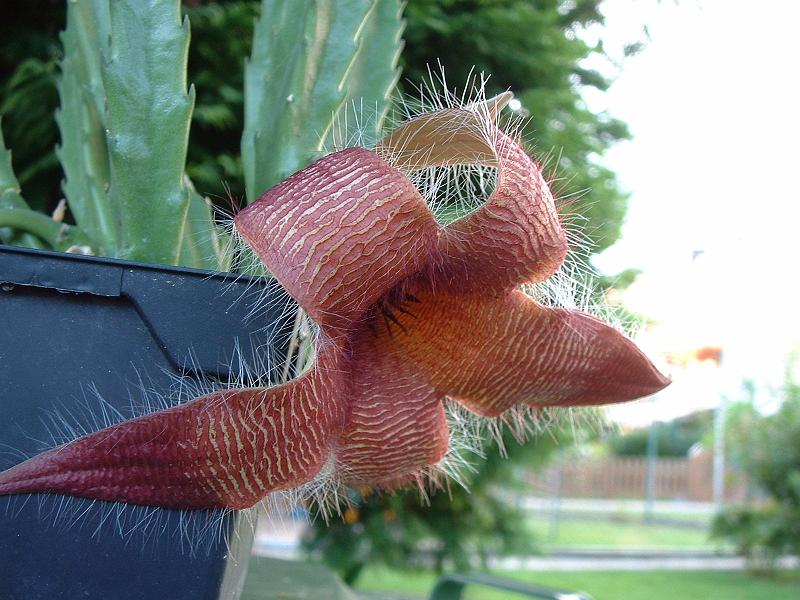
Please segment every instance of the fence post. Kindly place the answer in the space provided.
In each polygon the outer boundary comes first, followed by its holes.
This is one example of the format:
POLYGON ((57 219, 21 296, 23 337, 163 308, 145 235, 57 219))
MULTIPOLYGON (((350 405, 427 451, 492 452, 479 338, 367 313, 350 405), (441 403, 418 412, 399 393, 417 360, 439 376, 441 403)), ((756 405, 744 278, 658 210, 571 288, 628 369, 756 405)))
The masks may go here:
POLYGON ((548 540, 552 542, 557 539, 560 522, 560 516, 562 489, 562 465, 559 460, 550 471, 549 484, 551 495, 551 502, 550 519, 548 535, 548 540))

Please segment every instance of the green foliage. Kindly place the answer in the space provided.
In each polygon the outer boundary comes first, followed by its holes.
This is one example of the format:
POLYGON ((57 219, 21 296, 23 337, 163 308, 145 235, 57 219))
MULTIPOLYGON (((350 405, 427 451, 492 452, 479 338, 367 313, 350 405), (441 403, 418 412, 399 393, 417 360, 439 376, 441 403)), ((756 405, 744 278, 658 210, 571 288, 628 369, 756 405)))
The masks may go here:
POLYGON ((187 172, 199 191, 216 199, 239 198, 244 197, 244 183, 240 152, 240 146, 244 122, 244 63, 252 48, 254 23, 259 13, 259 3, 251 0, 223 3, 198 3, 184 9, 191 23, 193 40, 189 48, 188 66, 189 78, 196 87, 196 100, 187 159, 187 172))
POLYGON ((44 200, 50 196, 52 187, 57 190, 58 163, 53 152, 57 139, 57 132, 53 122, 53 114, 58 104, 58 97, 56 92, 57 64, 55 59, 44 60, 32 57, 23 59, 13 72, 4 87, 0 109, 0 114, 5 115, 4 124, 8 134, 9 146, 17 149, 15 157, 23 167, 19 172, 19 179, 25 187, 32 209, 43 210, 53 207, 44 200))
POLYGON ((2 133, 2 129, 0 129, 0 209, 25 209, 29 207, 21 196, 21 190, 12 168, 11 152, 5 146, 2 133))
MULTIPOLYGON (((657 427, 656 436, 658 455, 664 457, 685 457, 692 446, 701 441, 712 428, 713 422, 713 413, 709 411, 700 411, 687 416, 678 418, 666 423, 661 423, 652 426, 657 427)), ((649 427, 632 431, 628 433, 614 436, 608 440, 609 447, 614 454, 620 456, 645 456, 647 449, 648 438, 650 434, 649 427)))
POLYGON ((65 250, 73 246, 86 244, 87 240, 77 228, 53 220, 41 213, 31 210, 21 195, 19 184, 12 169, 11 152, 6 148, 0 127, 0 225, 0 239, 6 239, 20 245, 41 249, 46 244, 54 248, 65 250))
POLYGON ((768 416, 760 416, 752 410, 739 410, 741 416, 731 434, 735 437, 736 459, 753 481, 770 496, 771 502, 767 506, 730 508, 717 515, 712 526, 713 536, 733 542, 743 555, 749 559, 751 567, 758 570, 770 571, 774 569, 776 559, 785 554, 800 554, 800 442, 800 385, 789 380, 786 385, 786 397, 778 412, 768 416))
POLYGON ((768 573, 774 572, 777 560, 787 554, 798 554, 800 550, 800 509, 777 505, 759 508, 747 507, 733 507, 718 514, 712 522, 711 533, 713 537, 726 540, 734 545, 739 553, 747 559, 749 569, 757 572, 768 573))
POLYGON ((15 169, 28 205, 35 210, 49 212, 55 207, 59 197, 61 176, 60 167, 53 150, 58 138, 58 133, 53 116, 58 104, 56 81, 61 51, 57 33, 65 26, 64 0, 31 0, 15 4, 12 10, 3 10, 4 35, 0 37, 0 108, 7 147, 14 149, 15 169))
POLYGON ((745 469, 777 502, 800 509, 800 430, 800 386, 796 383, 786 383, 786 398, 778 412, 757 421, 751 429, 747 449, 740 459, 745 469))

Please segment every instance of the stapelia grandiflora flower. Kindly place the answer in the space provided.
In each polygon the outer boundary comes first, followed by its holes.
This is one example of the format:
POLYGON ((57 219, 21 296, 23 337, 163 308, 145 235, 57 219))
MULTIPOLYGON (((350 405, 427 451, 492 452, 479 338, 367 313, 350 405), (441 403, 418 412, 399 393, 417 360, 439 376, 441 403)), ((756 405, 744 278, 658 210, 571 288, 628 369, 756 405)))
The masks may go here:
POLYGON ((505 95, 481 104, 425 113, 402 124, 373 149, 350 148, 327 155, 271 189, 235 217, 235 229, 319 327, 314 367, 293 381, 275 387, 224 390, 96 432, 36 456, 0 474, 0 494, 51 492, 103 500, 188 509, 251 507, 271 491, 297 487, 328 471, 348 485, 382 488, 403 484, 442 459, 448 449, 449 433, 444 404, 446 397, 482 417, 495 417, 516 406, 566 407, 626 401, 654 393, 669 383, 635 345, 615 329, 582 312, 546 307, 524 294, 521 285, 544 281, 556 272, 568 252, 566 236, 542 172, 516 141, 497 128, 493 116, 509 97, 505 95), (497 168, 495 189, 481 208, 443 228, 405 173, 427 167, 470 163, 497 168))

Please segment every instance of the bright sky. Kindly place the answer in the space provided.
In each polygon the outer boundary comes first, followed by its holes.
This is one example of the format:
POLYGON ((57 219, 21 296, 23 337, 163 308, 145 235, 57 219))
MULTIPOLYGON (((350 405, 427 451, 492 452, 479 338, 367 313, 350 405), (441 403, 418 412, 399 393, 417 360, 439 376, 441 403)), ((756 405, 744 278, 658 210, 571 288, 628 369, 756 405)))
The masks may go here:
POLYGON ((643 52, 622 62, 611 90, 603 96, 586 95, 591 108, 605 108, 629 124, 635 140, 616 146, 603 161, 618 173, 624 188, 632 193, 622 240, 594 261, 602 271, 613 273, 632 266, 645 272, 626 294, 626 304, 661 323, 641 341, 652 351, 679 350, 707 344, 722 345, 724 352, 722 371, 714 376, 675 372, 675 383, 657 405, 641 404, 621 412, 619 417, 630 422, 664 418, 715 402, 715 386, 734 391, 743 378, 754 378, 764 390, 781 383, 788 353, 800 340, 800 280, 797 273, 800 220, 800 91, 797 42, 800 2, 771 0, 753 2, 717 0, 644 1, 605 0, 606 26, 601 33, 611 53, 642 36, 641 27, 646 24, 652 39, 643 52))

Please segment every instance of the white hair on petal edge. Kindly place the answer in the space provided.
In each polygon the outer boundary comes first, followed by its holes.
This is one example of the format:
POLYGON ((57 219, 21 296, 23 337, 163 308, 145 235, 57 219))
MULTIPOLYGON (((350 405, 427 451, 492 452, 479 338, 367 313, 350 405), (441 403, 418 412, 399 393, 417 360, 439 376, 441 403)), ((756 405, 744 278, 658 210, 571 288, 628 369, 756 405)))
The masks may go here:
POLYGON ((180 510, 103 501, 69 496, 42 493, 17 495, 5 497, 5 517, 15 519, 31 501, 38 503, 38 519, 61 533, 76 530, 88 533, 88 538, 99 540, 111 535, 120 538, 125 544, 140 543, 143 554, 148 549, 155 554, 161 549, 165 538, 169 543, 176 542, 181 552, 191 556, 208 555, 222 543, 229 550, 232 535, 241 535, 239 528, 248 525, 248 511, 232 511, 228 509, 193 510, 180 510))
POLYGON ((272 318, 267 326, 277 332, 284 332, 287 327, 291 329, 287 357, 280 367, 281 375, 275 382, 285 382, 307 370, 313 362, 314 343, 319 333, 319 328, 299 306, 295 300, 287 295, 278 281, 270 274, 265 266, 236 228, 233 217, 229 215, 224 224, 227 234, 228 245, 226 251, 230 258, 231 270, 229 281, 225 293, 231 293, 232 303, 247 302, 248 312, 245 318, 246 322, 252 322, 267 313, 272 313, 272 318), (244 287, 238 285, 244 282, 244 287))

